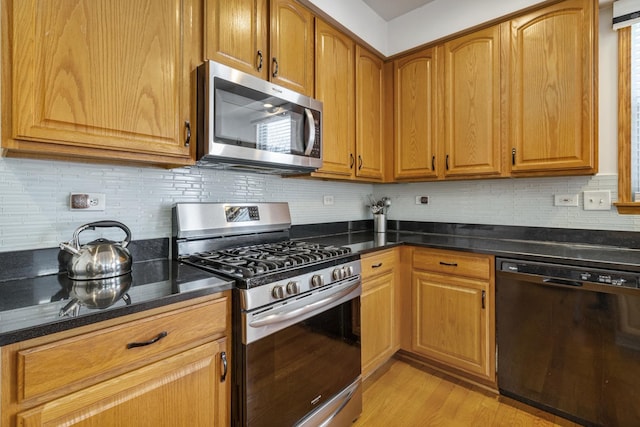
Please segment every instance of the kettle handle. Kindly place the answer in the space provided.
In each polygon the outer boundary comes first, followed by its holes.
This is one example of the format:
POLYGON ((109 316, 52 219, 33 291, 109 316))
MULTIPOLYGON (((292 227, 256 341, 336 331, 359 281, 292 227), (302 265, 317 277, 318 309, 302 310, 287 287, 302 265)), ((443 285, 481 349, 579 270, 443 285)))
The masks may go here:
POLYGON ((130 242, 131 238, 131 233, 129 228, 125 225, 117 221, 111 220, 104 220, 86 224, 81 226, 74 231, 72 243, 73 241, 75 245, 78 249, 80 247, 79 242, 79 234, 83 231, 88 229, 94 230, 96 228, 107 228, 114 227, 122 229, 126 234, 126 238, 119 244, 125 249, 130 242))

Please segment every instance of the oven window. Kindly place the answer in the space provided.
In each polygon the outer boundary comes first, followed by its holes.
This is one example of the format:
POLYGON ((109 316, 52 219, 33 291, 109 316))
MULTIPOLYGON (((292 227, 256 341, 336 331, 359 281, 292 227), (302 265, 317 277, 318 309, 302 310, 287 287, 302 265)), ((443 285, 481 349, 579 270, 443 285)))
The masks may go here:
POLYGON ((244 369, 246 392, 245 421, 249 426, 289 426, 294 424, 307 414, 317 408, 354 381, 360 374, 360 341, 355 332, 359 324, 359 310, 360 298, 358 297, 306 320, 245 346, 244 369))

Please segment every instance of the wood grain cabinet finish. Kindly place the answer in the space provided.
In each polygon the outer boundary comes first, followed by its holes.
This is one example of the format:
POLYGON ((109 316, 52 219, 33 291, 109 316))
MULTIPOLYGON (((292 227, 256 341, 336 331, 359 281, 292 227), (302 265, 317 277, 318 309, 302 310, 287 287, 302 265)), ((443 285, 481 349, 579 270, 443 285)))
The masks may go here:
POLYGON ((396 284, 396 275, 394 270, 398 268, 398 250, 392 249, 366 255, 362 257, 362 273, 361 320, 362 376, 366 378, 385 362, 398 350, 399 346, 397 310, 396 306, 398 302, 396 284))
POLYGON ((501 92, 501 26, 497 25, 447 42, 443 44, 444 80, 444 128, 443 145, 444 167, 444 177, 467 176, 498 176, 502 173, 501 116, 502 99, 501 92))
POLYGON ((514 19, 510 23, 509 119, 512 156, 511 173, 516 175, 539 172, 546 175, 557 174, 595 173, 597 169, 597 110, 596 99, 597 3, 590 0, 568 0, 514 19))
POLYGON ((394 61, 394 98, 395 102, 394 115, 394 177, 396 181, 409 180, 431 179, 438 177, 437 152, 437 113, 438 109, 437 84, 437 67, 436 48, 429 48, 394 61))
POLYGON ((494 297, 494 257, 489 255, 463 254, 453 251, 416 248, 413 253, 412 282, 412 311, 413 315, 411 351, 443 366, 450 367, 478 379, 486 384, 495 385, 495 320, 494 297))
POLYGON ((204 38, 205 58, 219 62, 239 70, 256 76, 268 81, 269 76, 270 60, 268 47, 268 25, 269 19, 268 0, 206 0, 205 5, 204 38))
POLYGON ((384 90, 384 63, 378 56, 360 46, 356 46, 356 145, 355 149, 356 157, 355 173, 357 177, 370 181, 383 181, 385 177, 385 142, 384 137, 385 133, 384 90))
POLYGON ((314 95, 314 15, 294 0, 270 0, 270 67, 269 72, 271 81, 295 91, 310 96, 314 95))
POLYGON ((76 1, 54 0, 3 1, 4 31, 11 35, 3 40, 3 72, 3 148, 12 153, 29 153, 33 155, 125 160, 168 165, 192 164, 191 154, 195 144, 187 145, 187 122, 192 123, 190 103, 190 72, 201 61, 199 51, 201 45, 195 33, 200 13, 198 2, 188 0, 76 1))
POLYGON ((351 39, 318 18, 316 24, 316 86, 315 97, 323 103, 323 165, 315 175, 319 176, 327 174, 345 178, 353 177, 355 164, 355 73, 354 69, 355 45, 351 39))
POLYGON ((188 424, 196 426, 228 426, 230 414, 230 359, 227 338, 230 332, 230 297, 229 292, 178 304, 179 308, 165 307, 110 320, 63 332, 9 345, 2 348, 2 399, 1 422, 2 426, 88 425, 116 425, 171 426, 188 424))

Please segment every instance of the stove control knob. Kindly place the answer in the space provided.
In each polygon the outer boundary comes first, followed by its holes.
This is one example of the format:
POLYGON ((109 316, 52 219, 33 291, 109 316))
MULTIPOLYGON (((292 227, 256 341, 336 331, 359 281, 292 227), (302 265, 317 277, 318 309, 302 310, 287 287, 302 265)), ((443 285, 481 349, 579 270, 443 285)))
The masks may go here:
POLYGON ((349 277, 354 275, 354 267, 350 265, 346 267, 346 276, 349 277))
POLYGON ((314 287, 319 287, 324 285, 324 277, 321 275, 316 275, 313 275, 311 279, 311 286, 314 287))
POLYGON ((283 286, 277 285, 279 286, 275 286, 272 290, 272 296, 277 299, 281 299, 285 297, 285 290, 283 286))
POLYGON ((332 275, 334 280, 342 280, 344 277, 345 276, 345 272, 343 268, 337 268, 333 270, 332 275))
POLYGON ((293 281, 289 282, 286 286, 287 293, 290 295, 295 295, 299 293, 300 293, 300 286, 299 282, 293 281))

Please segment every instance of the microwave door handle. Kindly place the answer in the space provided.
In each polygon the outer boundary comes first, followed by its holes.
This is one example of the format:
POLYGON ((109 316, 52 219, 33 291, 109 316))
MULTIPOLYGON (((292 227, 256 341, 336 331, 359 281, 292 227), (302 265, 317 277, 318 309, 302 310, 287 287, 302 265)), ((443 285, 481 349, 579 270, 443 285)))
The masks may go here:
POLYGON ((305 150, 304 155, 308 157, 310 156, 313 149, 315 143, 316 133, 315 121, 312 113, 310 109, 305 108, 305 114, 307 119, 306 121, 307 125, 305 126, 305 130, 309 129, 308 130, 307 143, 305 150))

